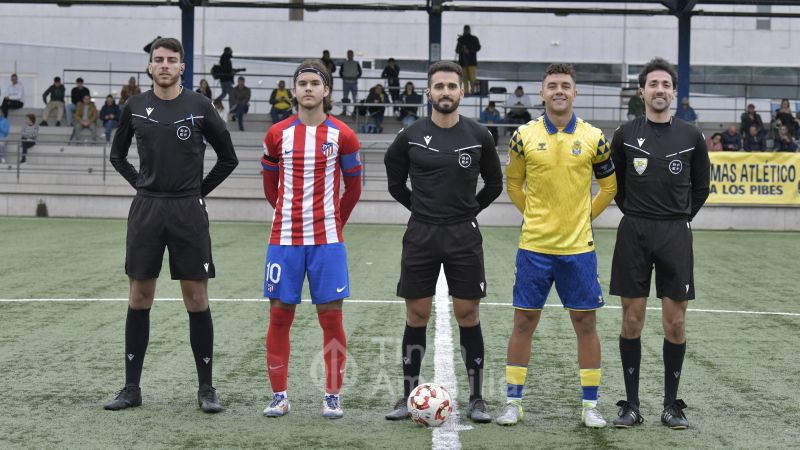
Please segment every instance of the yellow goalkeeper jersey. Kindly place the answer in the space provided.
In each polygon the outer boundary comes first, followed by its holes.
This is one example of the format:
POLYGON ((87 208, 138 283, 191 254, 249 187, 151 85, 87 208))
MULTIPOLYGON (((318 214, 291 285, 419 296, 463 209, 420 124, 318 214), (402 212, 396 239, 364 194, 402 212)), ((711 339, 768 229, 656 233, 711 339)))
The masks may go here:
MULTIPOLYGON (((507 168, 508 192, 517 207, 523 210, 524 220, 520 236, 519 248, 552 255, 568 255, 588 252, 594 249, 593 235, 591 225, 592 203, 591 194, 592 172, 598 180, 614 175, 614 168, 608 143, 601 130, 578 118, 574 114, 565 128, 557 129, 545 115, 519 127, 512 136, 509 146, 509 164, 507 168), (524 183, 525 193, 521 192, 524 183)), ((615 191, 616 179, 602 181, 609 183, 613 180, 613 187, 615 191)))

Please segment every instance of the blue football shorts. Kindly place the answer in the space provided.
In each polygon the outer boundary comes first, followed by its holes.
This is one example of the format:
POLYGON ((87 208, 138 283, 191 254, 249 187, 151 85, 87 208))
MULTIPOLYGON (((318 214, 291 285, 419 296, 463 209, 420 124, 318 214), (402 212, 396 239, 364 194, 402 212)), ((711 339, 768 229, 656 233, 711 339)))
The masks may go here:
POLYGON ((349 297, 349 287, 346 249, 343 243, 316 245, 268 245, 264 279, 264 294, 266 298, 277 299, 286 304, 300 304, 303 284, 307 274, 312 304, 321 304, 349 297))
POLYGON ((557 292, 564 308, 575 310, 596 310, 605 304, 598 278, 596 255, 594 251, 573 255, 551 255, 518 249, 516 261, 516 273, 513 291, 513 306, 522 309, 538 310, 544 307, 552 285, 555 283, 557 292))

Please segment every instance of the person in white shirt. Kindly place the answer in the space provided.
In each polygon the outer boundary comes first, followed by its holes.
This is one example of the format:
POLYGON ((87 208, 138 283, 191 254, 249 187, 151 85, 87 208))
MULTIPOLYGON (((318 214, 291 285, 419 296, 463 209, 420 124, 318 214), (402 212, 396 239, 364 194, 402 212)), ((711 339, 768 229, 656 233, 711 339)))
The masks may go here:
POLYGON ((531 119, 531 113, 527 110, 533 106, 530 97, 526 94, 525 94, 522 86, 517 86, 513 94, 511 94, 506 102, 507 113, 506 114, 506 122, 522 124, 529 122, 531 119))
POLYGON ((18 78, 16 74, 12 74, 10 78, 12 83, 6 88, 6 95, 3 99, 2 104, 0 108, 4 117, 7 117, 9 109, 19 109, 23 107, 24 87, 18 82, 18 78))

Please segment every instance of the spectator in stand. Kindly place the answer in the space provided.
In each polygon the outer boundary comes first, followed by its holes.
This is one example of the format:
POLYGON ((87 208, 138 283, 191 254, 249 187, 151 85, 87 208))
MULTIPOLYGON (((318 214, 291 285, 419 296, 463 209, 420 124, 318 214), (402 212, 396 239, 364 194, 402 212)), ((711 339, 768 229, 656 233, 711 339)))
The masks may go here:
POLYGON ((221 100, 216 99, 212 101, 212 103, 215 109, 221 118, 225 121, 227 121, 227 118, 225 109, 223 104, 221 100))
POLYGON ((27 158, 26 158, 28 150, 36 144, 39 130, 39 126, 35 124, 36 120, 36 116, 33 114, 26 114, 25 124, 22 128, 21 133, 21 139, 22 155, 19 164, 26 163, 27 158))
POLYGON ((465 94, 473 94, 478 93, 477 76, 477 52, 482 48, 477 37, 471 34, 471 30, 469 25, 465 25, 463 29, 463 34, 458 37, 456 47, 456 52, 458 55, 458 62, 463 70, 463 87, 465 94))
POLYGON ((56 126, 60 126, 65 110, 65 87, 61 82, 61 77, 54 77, 53 84, 43 93, 42 98, 46 106, 43 110, 42 115, 42 120, 39 126, 49 126, 47 119, 52 111, 56 110, 56 126), (48 100, 48 95, 50 96, 49 101, 48 100))
POLYGON ((506 122, 513 124, 523 124, 529 122, 531 119, 531 115, 527 108, 533 107, 531 101, 528 95, 525 94, 522 86, 517 86, 513 94, 509 95, 506 105, 508 109, 506 115, 506 122))
MULTIPOLYGON (((410 81, 406 83, 404 90, 400 95, 400 103, 416 105, 422 104, 423 100, 422 95, 415 92, 415 85, 410 81)), ((419 106, 409 106, 400 108, 400 116, 404 128, 406 128, 418 119, 418 112, 419 106)))
POLYGON ((721 136, 721 140, 724 151, 738 151, 742 149, 741 141, 741 137, 735 124, 731 124, 727 129, 721 136))
MULTIPOLYGON (((381 84, 377 84, 370 90, 366 99, 365 103, 370 104, 380 104, 391 103, 388 95, 381 84)), ((377 133, 382 133, 383 129, 382 124, 384 120, 385 110, 385 106, 381 105, 377 106, 372 106, 368 107, 368 114, 374 121, 377 133)))
POLYGON ((785 98, 781 101, 780 107, 775 112, 773 118, 773 126, 780 130, 780 125, 787 127, 790 136, 796 136, 797 126, 798 124, 792 112, 789 100, 785 98))
POLYGON ((272 105, 270 113, 273 124, 285 119, 291 116, 293 112, 291 102, 292 98, 292 94, 285 86, 285 81, 281 79, 278 83, 277 88, 272 91, 269 103, 272 105))
POLYGON ((68 126, 73 126, 73 118, 78 105, 83 100, 84 96, 91 96, 90 90, 84 86, 84 81, 80 76, 76 80, 76 86, 71 91, 71 103, 66 105, 66 118, 68 126))
POLYGON ((784 125, 781 125, 778 130, 779 130, 778 135, 775 140, 775 151, 780 152, 796 152, 798 149, 798 147, 792 136, 788 127, 784 125))
POLYGON ((240 76, 237 80, 237 86, 231 90, 230 95, 229 110, 231 115, 232 121, 238 121, 238 126, 240 131, 244 131, 243 124, 243 117, 249 110, 249 103, 251 96, 251 92, 250 88, 245 86, 245 78, 240 76))
MULTIPOLYGON (((347 60, 343 62, 340 68, 340 75, 343 80, 343 103, 350 101, 354 104, 358 103, 357 97, 358 81, 362 74, 362 70, 360 64, 354 60, 354 52, 351 50, 347 50, 347 60), (349 100, 349 93, 353 100, 349 100)), ((343 115, 347 114, 345 105, 342 105, 343 115)), ((354 115, 355 113, 355 105, 354 107, 354 115)))
POLYGON ((675 117, 696 125, 697 123, 698 117, 696 113, 689 103, 689 98, 686 97, 681 100, 681 103, 676 112, 675 117))
POLYGON ((6 162, 5 156, 6 152, 6 146, 8 137, 10 130, 10 125, 8 120, 5 116, 0 114, 0 164, 5 164, 6 162))
POLYGON ((107 143, 111 143, 111 134, 114 128, 115 128, 119 125, 120 113, 120 106, 116 104, 113 95, 108 95, 103 106, 100 111, 100 117, 102 121, 105 132, 105 139, 107 143))
POLYGON ((630 97, 628 104, 627 116, 628 120, 632 120, 641 117, 645 115, 645 104, 638 91, 634 95, 630 97))
POLYGON ((336 66, 335 62, 331 59, 329 50, 324 50, 322 55, 321 60, 329 72, 331 81, 331 86, 329 87, 331 94, 333 91, 333 83, 334 79, 333 75, 336 71, 336 66))
POLYGON ((763 128, 759 128, 756 124, 752 124, 743 140, 743 149, 746 151, 767 151, 766 136, 766 132, 763 128))
POLYGON ((388 58, 387 65, 383 70, 380 77, 387 80, 387 82, 389 95, 393 103, 399 101, 399 82, 400 84, 399 75, 400 69, 394 58, 388 58))
MULTIPOLYGON (((494 101, 490 101, 486 109, 481 112, 479 120, 480 123, 489 125, 493 124, 502 123, 502 119, 500 113, 496 108, 496 104, 494 101)), ((488 126, 487 128, 491 134, 494 140, 495 146, 497 148, 498 140, 498 128, 495 126, 488 126)))
POLYGON ((120 97, 120 101, 119 106, 123 105, 129 98, 135 95, 141 94, 141 88, 137 85, 135 76, 130 76, 128 83, 121 88, 120 97))
POLYGON ((756 125, 760 131, 765 128, 761 116, 756 111, 755 105, 751 103, 752 104, 748 104, 746 112, 742 113, 741 117, 740 126, 740 133, 743 135, 748 135, 751 125, 756 125))
POLYGON ((243 72, 247 69, 243 68, 233 68, 232 61, 233 53, 231 47, 225 47, 223 53, 220 57, 219 64, 219 80, 222 92, 217 98, 217 100, 221 100, 233 91, 233 80, 236 73, 243 72))
POLYGON ((710 137, 706 140, 706 144, 709 151, 723 151, 722 137, 722 133, 716 132, 710 137))
POLYGON ((202 94, 208 98, 210 101, 212 98, 212 92, 210 87, 206 79, 201 79, 199 83, 199 87, 196 90, 196 92, 202 94))
POLYGON ((96 127, 98 112, 89 94, 83 96, 82 102, 77 105, 75 111, 73 118, 73 132, 69 140, 70 144, 74 140, 80 140, 80 135, 84 129, 89 129, 92 137, 92 141, 96 141, 97 139, 96 127))
POLYGON ((19 109, 23 107, 24 89, 23 85, 18 82, 17 74, 12 74, 10 78, 11 84, 6 89, 6 95, 3 99, 2 104, 0 104, 0 108, 4 117, 7 117, 9 109, 19 109))

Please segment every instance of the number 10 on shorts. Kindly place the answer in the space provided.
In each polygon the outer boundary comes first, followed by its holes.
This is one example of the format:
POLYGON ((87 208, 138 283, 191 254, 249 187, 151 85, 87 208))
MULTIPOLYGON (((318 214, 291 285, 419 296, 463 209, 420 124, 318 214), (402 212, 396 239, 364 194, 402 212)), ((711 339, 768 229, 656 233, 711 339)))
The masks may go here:
POLYGON ((282 268, 278 263, 268 262, 266 266, 265 275, 266 280, 267 278, 267 292, 274 292, 276 286, 280 281, 282 268))

